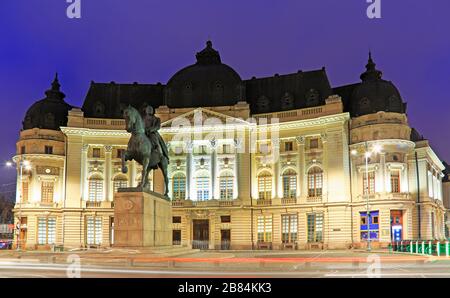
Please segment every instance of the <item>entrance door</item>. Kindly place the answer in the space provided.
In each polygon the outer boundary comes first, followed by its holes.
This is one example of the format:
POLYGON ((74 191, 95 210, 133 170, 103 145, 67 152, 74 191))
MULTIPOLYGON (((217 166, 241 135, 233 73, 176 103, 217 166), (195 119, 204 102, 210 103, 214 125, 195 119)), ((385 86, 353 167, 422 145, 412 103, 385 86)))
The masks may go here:
POLYGON ((26 248, 27 232, 27 217, 22 217, 21 221, 20 222, 20 228, 19 235, 18 244, 21 249, 25 249, 26 248))
POLYGON ((195 249, 208 249, 209 247, 209 220, 193 220, 193 243, 192 247, 195 249))
POLYGON ((403 240, 403 211, 401 210, 391 210, 391 240, 395 242, 395 241, 399 241, 403 240))
POLYGON ((229 250, 230 248, 230 246, 231 234, 229 229, 225 230, 221 230, 221 249, 224 250, 229 250))

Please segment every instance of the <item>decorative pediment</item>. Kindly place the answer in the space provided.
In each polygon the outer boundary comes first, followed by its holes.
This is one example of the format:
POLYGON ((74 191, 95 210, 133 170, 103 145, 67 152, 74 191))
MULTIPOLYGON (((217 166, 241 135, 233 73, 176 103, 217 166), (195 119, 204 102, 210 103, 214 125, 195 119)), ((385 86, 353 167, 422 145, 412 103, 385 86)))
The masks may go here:
POLYGON ((161 126, 161 130, 164 132, 176 129, 187 126, 194 127, 194 125, 200 125, 201 123, 203 129, 212 128, 217 128, 217 124, 227 125, 250 125, 250 123, 244 120, 238 118, 232 117, 222 113, 217 112, 204 108, 197 108, 185 113, 180 115, 165 122, 161 126))

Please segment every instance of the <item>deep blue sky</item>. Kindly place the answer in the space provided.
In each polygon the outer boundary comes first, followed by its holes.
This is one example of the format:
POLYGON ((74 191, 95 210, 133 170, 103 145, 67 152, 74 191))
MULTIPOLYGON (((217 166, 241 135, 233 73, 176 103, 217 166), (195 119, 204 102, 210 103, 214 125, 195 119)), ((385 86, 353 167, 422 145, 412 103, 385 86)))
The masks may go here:
MULTIPOLYGON (((382 20, 369 20, 366 15, 367 0, 272 0, 215 0, 82 0, 82 20, 67 19, 65 12, 67 5, 65 0, 0 0, 0 70, 1 136, 0 157, 5 160, 14 155, 16 142, 24 114, 33 102, 43 97, 56 71, 60 72, 60 82, 70 104, 81 106, 91 80, 99 82, 165 82, 180 68, 195 61, 194 52, 201 50, 209 36, 213 41, 214 47, 220 51, 223 61, 237 70, 243 78, 265 76, 326 67, 332 86, 357 82, 367 60, 368 48, 372 50, 376 64, 384 73, 384 78, 395 82, 408 106, 409 122, 429 139, 436 152, 444 159, 450 160, 449 104, 450 68, 450 0, 382 0, 382 20)), ((14 182, 14 172, 0 169, 0 183, 14 182)))

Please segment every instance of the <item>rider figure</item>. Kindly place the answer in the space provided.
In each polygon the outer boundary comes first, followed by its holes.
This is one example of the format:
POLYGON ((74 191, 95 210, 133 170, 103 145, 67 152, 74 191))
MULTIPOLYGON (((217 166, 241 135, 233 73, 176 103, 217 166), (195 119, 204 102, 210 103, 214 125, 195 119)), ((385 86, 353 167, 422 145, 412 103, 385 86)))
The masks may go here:
POLYGON ((145 132, 147 136, 152 144, 153 150, 157 150, 162 156, 169 158, 167 148, 164 141, 160 135, 158 131, 160 128, 161 123, 160 118, 155 116, 153 107, 149 105, 144 106, 142 118, 143 118, 145 126, 145 132))

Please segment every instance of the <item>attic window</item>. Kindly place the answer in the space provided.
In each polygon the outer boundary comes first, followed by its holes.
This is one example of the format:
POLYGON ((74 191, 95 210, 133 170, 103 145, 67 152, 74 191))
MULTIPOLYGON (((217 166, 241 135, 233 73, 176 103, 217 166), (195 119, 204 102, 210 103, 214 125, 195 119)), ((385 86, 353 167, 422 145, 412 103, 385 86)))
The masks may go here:
POLYGON ((359 104, 359 108, 361 113, 369 113, 371 108, 370 107, 370 100, 368 98, 364 97, 365 98, 360 99, 359 104))
POLYGON ((94 110, 95 114, 100 115, 100 116, 104 114, 105 110, 105 107, 103 103, 98 101, 97 101, 94 106, 94 110))

